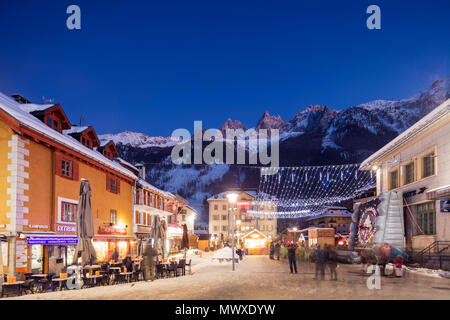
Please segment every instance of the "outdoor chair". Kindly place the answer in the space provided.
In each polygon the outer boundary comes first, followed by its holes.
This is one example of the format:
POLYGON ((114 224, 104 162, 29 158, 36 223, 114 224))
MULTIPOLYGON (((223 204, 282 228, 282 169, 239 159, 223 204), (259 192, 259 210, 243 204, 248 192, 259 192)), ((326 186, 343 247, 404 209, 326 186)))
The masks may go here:
POLYGON ((167 271, 169 276, 169 278, 172 273, 173 273, 176 278, 178 276, 177 269, 178 271, 177 264, 176 262, 171 262, 170 265, 167 266, 167 271))
POLYGON ((35 292, 34 287, 35 282, 34 279, 30 278, 28 280, 27 278, 21 286, 23 292, 27 294, 31 294, 35 292))
POLYGON ((167 274, 167 271, 164 264, 157 264, 156 267, 156 277, 159 278, 165 278, 167 274))
POLYGON ((191 266, 192 268, 192 261, 190 258, 189 263, 185 263, 185 270, 188 269, 189 271, 190 276, 192 273, 191 266))
POLYGON ((115 284, 126 283, 127 281, 127 276, 125 275, 123 275, 119 273, 117 274, 115 274, 114 283, 115 284))
POLYGON ((52 278, 56 276, 56 273, 49 273, 46 279, 43 279, 39 280, 40 285, 41 283, 42 292, 52 291, 56 291, 57 290, 57 286, 53 285, 52 282, 52 278))
POLYGON ((90 278, 86 275, 88 275, 88 270, 83 270, 82 276, 83 284, 82 288, 90 288, 94 286, 95 284, 92 278, 90 278))
POLYGON ((25 280, 34 279, 32 277, 33 273, 24 273, 25 280))
POLYGON ((186 269, 185 270, 186 264, 186 260, 184 259, 180 259, 180 260, 177 266, 177 275, 178 273, 178 269, 181 269, 181 273, 184 277, 185 273, 186 269))

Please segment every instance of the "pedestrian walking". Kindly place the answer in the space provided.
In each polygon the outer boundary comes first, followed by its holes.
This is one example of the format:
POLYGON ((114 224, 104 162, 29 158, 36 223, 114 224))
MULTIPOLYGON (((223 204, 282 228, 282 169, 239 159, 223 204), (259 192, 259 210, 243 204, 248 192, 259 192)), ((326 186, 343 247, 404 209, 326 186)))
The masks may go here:
POLYGON ((274 246, 273 242, 270 243, 269 254, 269 258, 273 260, 274 258, 274 246))
POLYGON ((294 270, 296 274, 297 273, 296 254, 296 246, 293 244, 291 244, 288 249, 288 257, 290 269, 290 271, 292 274, 294 270))
POLYGON ((337 265, 337 256, 335 251, 334 248, 328 245, 326 245, 326 254, 327 262, 326 262, 330 270, 330 274, 331 280, 337 281, 337 271, 336 273, 337 265))
POLYGON ((321 280, 324 280, 325 276, 325 269, 326 255, 325 250, 321 249, 320 245, 317 245, 314 255, 315 265, 315 277, 312 279, 318 280, 320 275, 321 280))
POLYGON ((279 242, 278 241, 275 245, 274 250, 275 250, 275 254, 277 258, 277 260, 280 260, 280 252, 281 246, 279 242))
POLYGON ((152 281, 155 279, 156 275, 156 262, 155 260, 158 255, 158 253, 156 249, 152 247, 150 243, 147 243, 144 247, 142 266, 144 271, 144 279, 147 281, 152 281))

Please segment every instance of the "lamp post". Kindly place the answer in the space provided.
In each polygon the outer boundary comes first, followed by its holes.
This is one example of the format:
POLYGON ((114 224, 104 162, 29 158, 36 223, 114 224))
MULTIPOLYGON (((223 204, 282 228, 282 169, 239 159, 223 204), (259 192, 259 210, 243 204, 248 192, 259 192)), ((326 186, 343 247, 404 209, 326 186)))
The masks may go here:
POLYGON ((234 272, 235 268, 235 231, 234 224, 235 212, 236 208, 235 205, 238 195, 237 193, 230 193, 226 195, 231 206, 230 208, 232 216, 232 269, 234 272))

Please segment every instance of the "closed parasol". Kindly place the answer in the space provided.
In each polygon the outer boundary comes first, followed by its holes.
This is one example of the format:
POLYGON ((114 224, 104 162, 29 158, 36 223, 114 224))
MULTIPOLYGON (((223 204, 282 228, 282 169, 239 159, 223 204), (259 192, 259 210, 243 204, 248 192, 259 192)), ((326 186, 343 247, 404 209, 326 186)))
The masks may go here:
POLYGON ((95 250, 92 243, 92 239, 94 235, 94 229, 91 199, 91 188, 89 182, 86 180, 82 180, 80 188, 80 194, 77 213, 77 233, 78 241, 75 252, 73 261, 76 263, 81 255, 81 261, 82 265, 95 264, 97 259, 95 250))

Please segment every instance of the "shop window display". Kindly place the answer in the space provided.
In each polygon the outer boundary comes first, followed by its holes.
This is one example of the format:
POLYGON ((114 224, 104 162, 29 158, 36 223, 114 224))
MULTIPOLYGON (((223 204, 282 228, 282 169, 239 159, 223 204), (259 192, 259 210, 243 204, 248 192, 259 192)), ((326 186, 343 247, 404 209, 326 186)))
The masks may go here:
POLYGON ((42 273, 43 271, 43 246, 41 245, 32 245, 31 248, 31 272, 34 273, 42 273))

